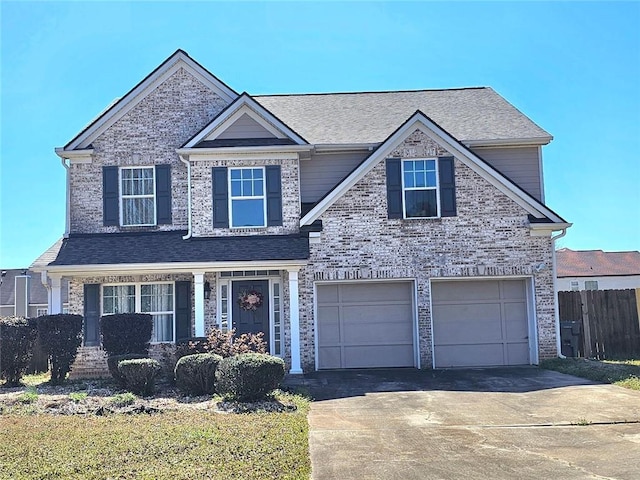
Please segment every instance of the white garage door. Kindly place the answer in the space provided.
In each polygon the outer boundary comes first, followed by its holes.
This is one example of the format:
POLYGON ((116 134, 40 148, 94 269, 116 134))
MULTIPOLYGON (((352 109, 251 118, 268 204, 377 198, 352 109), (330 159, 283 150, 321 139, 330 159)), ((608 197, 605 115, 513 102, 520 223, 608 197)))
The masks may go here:
POLYGON ((317 317, 318 369, 345 368, 400 367, 414 367, 413 329, 413 288, 410 282, 364 282, 360 283, 324 284, 317 286, 317 317))
POLYGON ((453 281, 433 282, 431 288, 432 293, 434 353, 436 367, 460 367, 522 365, 530 363, 529 350, 529 329, 526 288, 526 280, 502 280, 498 281, 481 280, 477 281, 453 281))

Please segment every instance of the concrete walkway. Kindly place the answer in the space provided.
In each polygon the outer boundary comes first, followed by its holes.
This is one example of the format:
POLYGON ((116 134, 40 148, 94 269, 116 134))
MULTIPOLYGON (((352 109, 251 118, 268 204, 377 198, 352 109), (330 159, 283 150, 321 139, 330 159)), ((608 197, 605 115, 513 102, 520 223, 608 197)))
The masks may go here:
POLYGON ((532 367, 524 368, 434 371, 403 369, 318 372, 296 379, 295 383, 307 389, 314 398, 310 414, 310 447, 313 479, 402 479, 591 479, 595 478, 640 479, 640 393, 609 385, 600 385, 578 378, 532 367))

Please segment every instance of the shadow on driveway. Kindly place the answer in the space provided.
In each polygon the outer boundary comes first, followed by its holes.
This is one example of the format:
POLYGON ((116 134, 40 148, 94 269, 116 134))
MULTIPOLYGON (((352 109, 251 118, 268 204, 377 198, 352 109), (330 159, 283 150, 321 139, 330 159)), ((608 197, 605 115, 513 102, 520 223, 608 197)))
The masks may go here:
POLYGON ((594 385, 595 383, 588 380, 534 367, 509 367, 504 368, 453 369, 443 370, 421 370, 409 368, 335 370, 319 371, 303 375, 286 377, 285 385, 292 388, 298 388, 308 392, 315 401, 361 396, 376 392, 424 391, 449 391, 522 393, 580 385, 594 385))

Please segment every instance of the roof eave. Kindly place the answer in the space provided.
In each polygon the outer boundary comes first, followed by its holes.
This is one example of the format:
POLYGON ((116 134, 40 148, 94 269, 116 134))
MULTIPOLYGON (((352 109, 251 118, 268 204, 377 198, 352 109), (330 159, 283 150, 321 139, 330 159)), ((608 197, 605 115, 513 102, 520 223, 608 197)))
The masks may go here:
POLYGON ((489 147, 512 146, 541 146, 549 144, 553 140, 553 136, 547 136, 542 137, 520 138, 498 139, 468 140, 463 140, 460 142, 468 148, 489 147))
POLYGON ((225 154, 229 153, 233 154, 252 153, 292 153, 312 151, 314 147, 311 145, 285 145, 281 146, 251 146, 229 147, 199 148, 185 148, 177 149, 176 152, 179 155, 193 156, 198 155, 225 154))

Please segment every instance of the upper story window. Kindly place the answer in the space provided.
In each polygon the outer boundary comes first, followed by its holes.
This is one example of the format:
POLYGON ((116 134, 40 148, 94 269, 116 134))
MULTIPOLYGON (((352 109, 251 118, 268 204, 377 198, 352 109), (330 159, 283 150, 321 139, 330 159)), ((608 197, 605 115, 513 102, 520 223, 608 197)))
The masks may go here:
POLYGON ((120 170, 121 174, 121 225, 126 226, 137 226, 156 225, 155 212, 155 176, 153 167, 127 167, 120 170))
POLYGON ((570 284, 571 291, 579 291, 579 285, 578 281, 571 281, 570 284))
POLYGON ((598 290, 598 281, 592 281, 586 280, 585 283, 585 290, 598 290))
POLYGON ((172 205, 171 166, 167 164, 152 166, 130 167, 103 166, 103 225, 128 227, 135 226, 152 226, 172 223, 172 205))
POLYGON ((456 202, 455 171, 454 157, 412 159, 390 158, 386 159, 387 212, 390 219, 406 219, 451 217, 457 215, 456 202))
POLYGON ((436 159, 422 159, 420 160, 404 160, 402 164, 403 172, 403 188, 404 214, 405 218, 427 218, 439 216, 439 210, 438 206, 439 202, 437 175, 437 164, 436 159))
POLYGON ((230 214, 232 227, 266 227, 266 222, 265 176, 263 168, 230 168, 230 214))

